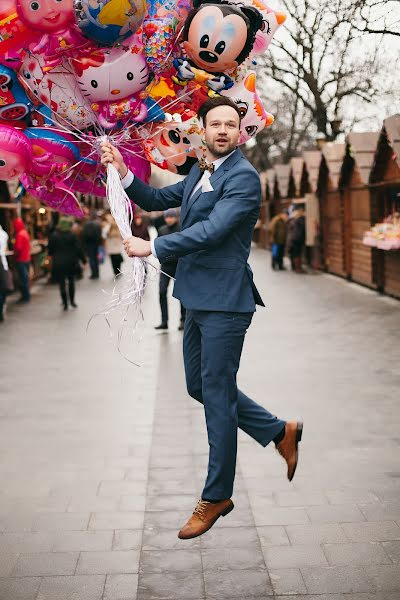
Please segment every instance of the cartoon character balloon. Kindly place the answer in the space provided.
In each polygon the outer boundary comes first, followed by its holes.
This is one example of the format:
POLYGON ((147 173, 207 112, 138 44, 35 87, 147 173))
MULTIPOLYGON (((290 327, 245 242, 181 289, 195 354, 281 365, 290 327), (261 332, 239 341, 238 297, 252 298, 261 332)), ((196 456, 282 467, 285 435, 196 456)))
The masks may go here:
POLYGON ((274 117, 270 113, 266 112, 256 89, 256 75, 254 71, 247 71, 235 84, 231 89, 222 92, 221 94, 230 98, 237 104, 241 114, 241 132, 239 144, 243 144, 251 138, 256 136, 257 133, 273 123, 274 117))
POLYGON ((127 40, 127 45, 107 50, 101 49, 94 51, 90 54, 83 54, 76 58, 72 59, 71 63, 77 76, 77 82, 82 95, 90 104, 92 110, 97 114, 100 125, 105 129, 113 129, 118 123, 122 124, 127 121, 140 122, 146 118, 148 110, 144 101, 146 94, 141 94, 147 85, 149 77, 148 68, 142 50, 142 44, 140 39, 136 34, 127 40))
POLYGON ((65 52, 74 50, 87 44, 87 40, 83 37, 76 26, 73 7, 73 0, 17 0, 16 3, 17 12, 20 19, 30 30, 37 32, 38 36, 38 41, 31 48, 32 52, 37 53, 42 53, 46 58, 46 63, 49 68, 56 66, 60 62, 60 58, 65 52))
POLYGON ((146 4, 145 0, 75 0, 75 9, 77 24, 84 35, 88 38, 96 41, 102 45, 111 45, 128 37, 137 31, 143 20, 146 9, 146 4))
POLYGON ((174 78, 175 82, 184 85, 185 81, 194 79, 205 82, 208 88, 216 92, 228 89, 234 84, 228 73, 232 71, 247 58, 253 47, 257 31, 261 29, 263 22, 260 12, 252 6, 235 6, 223 1, 214 0, 202 2, 195 0, 193 9, 188 15, 183 32, 183 46, 187 59, 176 59, 174 63, 177 69, 178 76, 174 78))
POLYGON ((144 145, 147 158, 154 164, 162 168, 181 175, 187 175, 193 165, 197 161, 196 148, 201 143, 201 132, 199 124, 196 118, 196 122, 192 121, 190 122, 186 121, 182 122, 171 121, 160 126, 154 132, 154 129, 145 141, 144 145), (194 133, 198 133, 198 138, 193 138, 194 133))
POLYGON ((30 169, 31 165, 31 146, 29 141, 25 135, 20 131, 14 128, 8 126, 0 125, 0 180, 7 181, 21 177, 24 172, 30 169))
POLYGON ((49 119, 57 121, 64 127, 74 126, 78 129, 83 129, 92 125, 95 120, 93 112, 80 91, 74 75, 68 65, 60 64, 57 68, 50 71, 46 70, 46 62, 43 56, 27 52, 23 57, 19 73, 20 80, 36 99, 50 108, 53 114, 49 119))
POLYGON ((263 22, 261 28, 257 31, 253 48, 253 54, 259 54, 264 53, 268 48, 273 37, 279 26, 285 22, 286 18, 286 14, 280 11, 276 11, 267 6, 262 0, 245 0, 243 3, 242 0, 228 0, 233 4, 240 5, 244 4, 256 8, 262 16, 263 22))

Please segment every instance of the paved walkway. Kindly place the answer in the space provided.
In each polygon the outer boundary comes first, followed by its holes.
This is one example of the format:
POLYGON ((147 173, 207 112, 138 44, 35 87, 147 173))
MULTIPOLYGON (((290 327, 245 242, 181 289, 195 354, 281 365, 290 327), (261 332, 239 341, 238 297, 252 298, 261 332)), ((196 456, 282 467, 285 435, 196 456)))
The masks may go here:
POLYGON ((177 539, 177 529, 187 519, 202 487, 208 453, 202 408, 185 395, 177 304, 169 333, 157 333, 152 329, 159 319, 156 282, 151 283, 145 301, 145 324, 137 342, 126 339, 123 347, 132 359, 140 358, 143 366, 136 368, 121 358, 104 322, 95 320, 86 334, 86 324, 102 297, 101 288, 111 289, 111 272, 104 267, 101 282, 81 281, 77 293, 78 310, 63 314, 55 287, 39 287, 30 305, 11 308, 0 330, 0 600, 264 600, 274 595, 281 600, 400 600, 400 517, 399 350, 400 303, 326 275, 297 276, 288 272, 271 273, 267 253, 255 250, 252 257, 257 282, 269 309, 257 311, 246 342, 239 383, 246 392, 284 418, 303 417, 305 424, 301 461, 293 484, 286 482, 284 464, 273 448, 263 449, 241 434, 234 511, 202 538, 186 542, 177 539))

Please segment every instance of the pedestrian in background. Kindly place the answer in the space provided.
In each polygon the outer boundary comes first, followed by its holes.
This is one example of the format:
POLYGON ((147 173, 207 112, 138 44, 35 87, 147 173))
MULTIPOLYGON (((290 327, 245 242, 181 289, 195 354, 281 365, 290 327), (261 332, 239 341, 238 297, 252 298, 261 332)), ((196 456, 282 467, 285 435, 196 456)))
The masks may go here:
POLYGON ((13 220, 14 233, 15 231, 14 256, 17 268, 19 288, 22 295, 16 303, 26 303, 30 301, 30 290, 29 271, 31 258, 30 241, 29 234, 25 227, 23 220, 20 217, 13 220))
POLYGON ((131 226, 132 235, 141 239, 149 241, 150 237, 148 226, 144 220, 142 211, 138 210, 140 211, 135 212, 131 226))
POLYGON ((99 249, 102 243, 102 234, 101 227, 97 219, 96 211, 92 211, 90 220, 84 224, 82 232, 82 243, 86 254, 88 258, 91 271, 90 279, 94 280, 99 278, 99 261, 98 257, 99 249))
POLYGON ((302 267, 302 259, 305 246, 306 235, 305 220, 305 212, 304 207, 300 205, 296 209, 290 222, 288 241, 288 253, 291 260, 292 270, 299 274, 306 273, 302 267))
MULTIPOLYGON (((157 330, 164 330, 168 329, 168 301, 167 296, 169 284, 171 280, 171 277, 175 277, 178 262, 178 258, 175 258, 166 260, 161 263, 161 270, 159 284, 159 296, 161 312, 161 324, 154 328, 157 330)), ((180 214, 178 209, 169 209, 164 212, 165 225, 159 228, 159 236, 175 233, 181 231, 180 227, 179 218, 180 214)), ((179 330, 184 330, 185 315, 186 311, 181 302, 180 304, 181 310, 181 316, 179 330)))
POLYGON ((7 276, 9 275, 9 271, 7 259, 6 254, 8 247, 8 241, 9 237, 0 224, 0 322, 4 321, 4 309, 6 296, 8 289, 8 285, 7 276))
POLYGON ((79 260, 86 264, 86 258, 80 246, 77 238, 72 232, 72 223, 67 217, 61 217, 55 231, 50 237, 48 247, 48 254, 53 257, 53 280, 59 284, 60 293, 64 310, 68 310, 68 302, 66 286, 66 280, 68 280, 68 294, 70 303, 72 307, 76 308, 75 297, 75 278, 79 268, 79 260))
POLYGON ((287 222, 288 216, 285 211, 281 211, 272 219, 268 229, 271 237, 272 249, 271 256, 272 254, 272 268, 274 271, 277 266, 279 270, 285 270, 283 262, 285 251, 287 232, 287 222))
POLYGON ((116 223, 111 214, 107 214, 105 217, 105 221, 102 232, 105 240, 105 247, 106 251, 110 257, 114 275, 120 274, 120 270, 123 259, 123 244, 120 232, 116 223))

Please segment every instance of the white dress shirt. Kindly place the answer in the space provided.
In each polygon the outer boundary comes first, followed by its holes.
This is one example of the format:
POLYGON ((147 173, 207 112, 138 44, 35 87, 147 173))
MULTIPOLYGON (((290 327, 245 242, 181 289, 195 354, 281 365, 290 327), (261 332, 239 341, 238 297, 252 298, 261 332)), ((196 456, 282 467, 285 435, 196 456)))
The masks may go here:
MULTIPOLYGON (((212 185, 209 180, 212 174, 207 170, 205 170, 202 176, 193 189, 190 198, 198 191, 201 186, 202 192, 206 192, 213 191, 212 185)), ((121 182, 124 189, 128 188, 132 183, 134 179, 134 175, 129 169, 127 173, 122 179, 121 177, 121 182)), ((213 161, 210 163, 214 165, 214 172, 234 153, 236 149, 227 155, 213 161)), ((154 257, 157 258, 154 241, 153 239, 151 242, 151 252, 154 257)))

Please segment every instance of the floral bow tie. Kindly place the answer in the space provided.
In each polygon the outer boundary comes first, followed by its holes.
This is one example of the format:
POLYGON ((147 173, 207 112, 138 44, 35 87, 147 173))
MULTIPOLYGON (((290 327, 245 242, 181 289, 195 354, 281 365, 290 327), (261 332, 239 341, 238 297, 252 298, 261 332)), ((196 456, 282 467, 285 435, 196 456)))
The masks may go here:
POLYGON ((199 162, 199 168, 202 173, 204 173, 207 169, 212 175, 214 172, 215 168, 213 163, 206 163, 208 162, 204 159, 200 159, 199 162))

